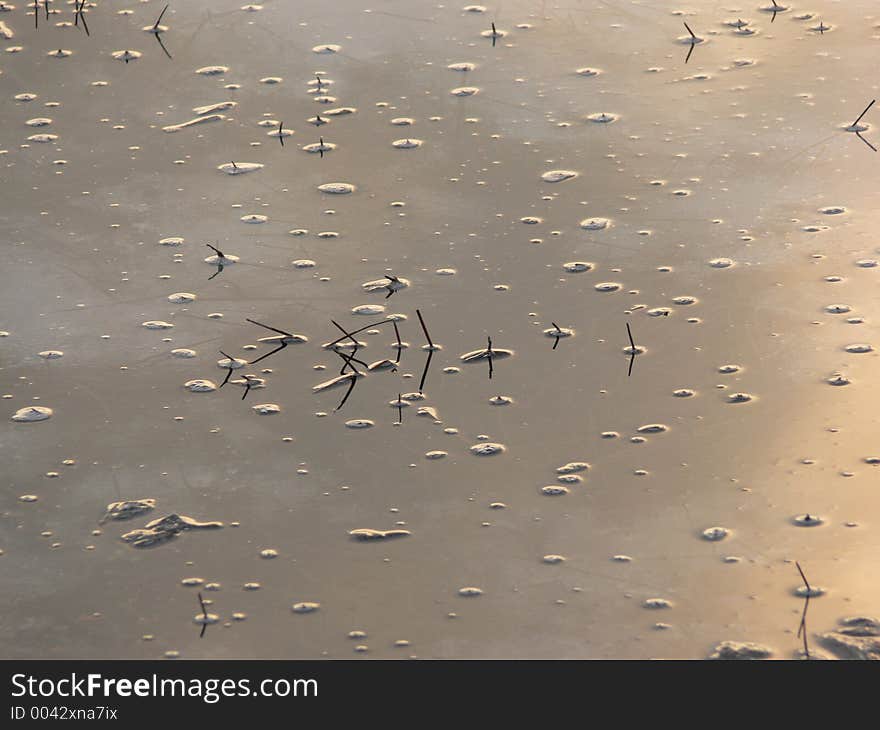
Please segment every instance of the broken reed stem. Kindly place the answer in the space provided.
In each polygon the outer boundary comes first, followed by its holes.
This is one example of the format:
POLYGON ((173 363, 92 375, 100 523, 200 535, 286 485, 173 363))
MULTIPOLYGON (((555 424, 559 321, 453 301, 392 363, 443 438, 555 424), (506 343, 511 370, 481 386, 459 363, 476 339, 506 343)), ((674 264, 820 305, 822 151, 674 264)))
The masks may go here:
MULTIPOLYGON (((327 344, 327 347, 331 347, 345 339, 371 328, 394 321, 391 319, 387 319, 374 324, 369 324, 350 332, 346 332, 346 334, 327 344)), ((336 326, 342 329, 338 324, 336 326)))
POLYGON ((812 593, 812 589, 805 575, 798 562, 796 560, 795 564, 807 590, 801 619, 797 635, 798 638, 802 637, 805 657, 811 659, 809 649, 806 622, 807 612, 812 593))
POLYGON ((434 345, 432 340, 428 331, 421 313, 419 309, 416 309, 416 312, 429 346, 433 349, 434 345))
MULTIPOLYGON (((153 27, 155 31, 157 29, 158 29, 160 23, 163 17, 169 6, 170 5, 166 4, 155 23, 153 27)), ((85 0, 83 0, 84 3, 85 0)))
POLYGON ((432 349, 428 351, 428 355, 423 371, 420 381, 419 389, 419 393, 422 394, 424 385, 430 364, 435 351, 432 349))
POLYGON ((489 378, 491 381, 494 369, 493 364, 493 359, 492 342, 491 337, 487 337, 488 343, 487 352, 489 367, 489 378))
POLYGON ((850 126, 855 126, 859 122, 875 103, 876 99, 871 101, 860 115, 856 119, 850 126))
POLYGON ((252 323, 269 330, 288 337, 292 337, 291 333, 281 330, 259 322, 249 318, 246 318, 246 321, 252 323))
POLYGON ((397 356, 395 360, 395 364, 399 364, 402 351, 402 344, 398 327, 396 321, 393 321, 393 325, 397 341, 396 345, 397 349, 397 356))
POLYGON ((79 6, 78 17, 82 20, 83 26, 87 36, 90 36, 90 33, 83 11, 86 0, 81 0, 79 6))
POLYGON ((205 603, 202 597, 201 593, 198 593, 198 598, 203 614, 204 620, 202 624, 202 628, 200 634, 200 639, 204 636, 208 623, 208 615, 205 603))

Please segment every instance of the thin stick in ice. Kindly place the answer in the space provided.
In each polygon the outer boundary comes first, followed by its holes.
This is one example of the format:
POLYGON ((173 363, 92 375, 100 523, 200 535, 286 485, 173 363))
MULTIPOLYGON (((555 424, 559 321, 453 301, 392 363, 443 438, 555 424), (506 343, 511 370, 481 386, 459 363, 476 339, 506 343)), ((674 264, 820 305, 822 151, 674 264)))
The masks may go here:
POLYGON ((801 619, 797 635, 798 638, 803 638, 804 653, 806 658, 810 660, 806 622, 807 611, 812 593, 812 589, 805 575, 798 562, 794 562, 806 588, 805 601, 801 619))
POLYGON ((632 372, 633 365, 637 350, 631 333, 631 329, 629 323, 626 324, 627 331, 631 347, 631 354, 628 372, 628 377, 630 377, 632 372))

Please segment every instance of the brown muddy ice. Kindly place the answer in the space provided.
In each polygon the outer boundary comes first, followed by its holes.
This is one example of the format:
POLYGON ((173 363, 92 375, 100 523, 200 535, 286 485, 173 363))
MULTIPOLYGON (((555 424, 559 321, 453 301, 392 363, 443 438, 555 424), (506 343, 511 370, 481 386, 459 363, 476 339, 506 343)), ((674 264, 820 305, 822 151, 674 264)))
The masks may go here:
POLYGON ((402 0, 377 3, 198 0, 149 3, 54 4, 35 29, 32 3, 3 4, 0 67, 3 242, 0 270, 0 445, 0 655, 6 658, 792 658, 811 655, 877 657, 880 497, 877 393, 880 249, 876 200, 876 7, 867 0, 772 12, 757 0, 722 9, 714 2, 504 0, 484 7, 402 0))

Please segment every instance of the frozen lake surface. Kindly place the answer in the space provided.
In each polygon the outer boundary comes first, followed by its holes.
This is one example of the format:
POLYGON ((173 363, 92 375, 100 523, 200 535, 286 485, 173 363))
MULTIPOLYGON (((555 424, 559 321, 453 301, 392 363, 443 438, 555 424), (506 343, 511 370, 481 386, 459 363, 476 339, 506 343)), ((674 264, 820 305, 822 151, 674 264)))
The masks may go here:
POLYGON ((871 1, 795 3, 776 13, 759 3, 504 0, 484 7, 408 0, 360 2, 199 0, 165 2, 86 2, 80 16, 72 0, 0 3, 3 189, 0 282, 0 446, 0 656, 7 658, 615 658, 800 657, 803 602, 811 597, 806 632, 813 656, 880 656, 878 560, 880 514, 877 376, 880 256, 875 188, 880 108, 867 108, 875 95, 880 13, 871 1))

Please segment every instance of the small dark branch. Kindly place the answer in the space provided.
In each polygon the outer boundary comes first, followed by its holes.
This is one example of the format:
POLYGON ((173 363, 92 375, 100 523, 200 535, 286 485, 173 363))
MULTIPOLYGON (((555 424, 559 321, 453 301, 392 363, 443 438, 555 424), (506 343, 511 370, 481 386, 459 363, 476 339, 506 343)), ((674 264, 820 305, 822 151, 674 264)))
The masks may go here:
POLYGON ((796 560, 796 567, 808 591, 812 591, 811 587, 801 567, 796 560))
POLYGON ((696 44, 690 44, 690 47, 687 54, 686 55, 685 63, 687 64, 692 54, 696 44))
POLYGON ((388 279, 390 283, 388 286, 388 293, 385 298, 387 299, 391 297, 395 292, 391 285, 394 283, 400 283, 398 277, 394 276, 385 275, 384 278, 388 279))
POLYGON ((434 349, 434 344, 432 340, 428 331, 421 313, 419 309, 416 309, 416 312, 427 341, 430 348, 434 349))
POLYGON ((850 126, 854 127, 861 120, 874 104, 876 101, 876 99, 871 101, 860 115, 856 119, 850 126))
POLYGON ((357 380, 357 375, 352 373, 351 377, 351 381, 348 389, 339 405, 334 410, 334 412, 339 411, 344 405, 348 399, 356 384, 357 380))
MULTIPOLYGON (((394 321, 395 320, 387 319, 374 324, 369 324, 350 332, 346 332, 346 334, 327 344, 327 346, 331 347, 336 344, 347 338, 352 338, 352 336, 374 327, 394 321)), ((336 326, 343 329, 338 325, 336 326)))
POLYGON ((215 251, 218 256, 222 258, 225 258, 223 252, 214 246, 210 244, 206 243, 205 245, 214 251, 215 251))
POLYGON ((251 377, 247 375, 242 376, 245 380, 245 389, 241 399, 243 401, 246 397, 252 387, 251 377))
POLYGON ((82 21, 84 29, 86 33, 90 38, 90 33, 83 11, 86 0, 83 0, 80 2, 78 16, 82 21))
POLYGON ((626 326, 628 336, 631 346, 633 353, 634 354, 636 350, 636 346, 633 339, 631 332, 631 329, 629 324, 627 321, 626 326))
MULTIPOLYGON (((560 335, 558 334, 555 337, 555 341, 552 349, 554 350, 557 349, 558 344, 560 339, 560 335)), ((552 325, 556 328, 557 332, 561 334, 561 328, 555 322, 551 322, 552 325)))
POLYGON ((218 275, 223 272, 224 268, 223 264, 218 264, 218 266, 217 271, 208 278, 209 281, 216 277, 218 275))
POLYGON ((203 638, 208 624, 208 614, 206 609, 206 605, 202 597, 201 593, 198 593, 198 598, 203 614, 203 619, 202 627, 199 638, 203 638))
POLYGON ((356 350, 359 346, 358 341, 353 337, 353 333, 350 333, 346 330, 334 320, 331 319, 332 324, 337 327, 340 331, 344 333, 345 336, 351 340, 356 350))
POLYGON ((278 135, 279 133, 279 140, 282 147, 284 146, 283 135, 283 122, 282 120, 279 124, 278 135))
POLYGON ((39 15, 39 9, 38 0, 34 0, 34 5, 35 25, 35 29, 38 29, 39 15))
POLYGON ((346 355, 343 353, 337 351, 336 354, 342 358, 344 362, 339 374, 341 375, 345 374, 346 368, 350 367, 353 373, 357 375, 363 375, 350 363, 355 362, 362 365, 365 369, 369 368, 368 364, 354 357, 359 347, 355 347, 353 351, 350 355, 346 355))
POLYGON ((319 136, 319 152, 321 159, 323 159, 324 153, 324 145, 323 138, 319 136))
POLYGON ((292 333, 284 331, 262 323, 256 321, 248 318, 245 320, 252 323, 269 330, 288 337, 292 337, 292 333))
POLYGON ((488 342, 487 351, 488 360, 489 366, 489 379, 492 379, 494 369, 493 364, 493 357, 492 342, 491 337, 487 337, 488 342))
POLYGON ((697 37, 695 35, 691 29, 685 21, 684 25, 690 35, 692 39, 696 40, 697 37))
POLYGON ((398 326, 396 321, 393 321, 393 325, 395 332, 396 339, 397 355, 395 361, 396 364, 399 364, 402 351, 402 343, 400 337, 398 326))
POLYGON ((153 27, 155 31, 157 29, 158 29, 160 23, 163 17, 169 6, 170 5, 166 4, 156 21, 153 27))
MULTIPOLYGON (((229 380, 231 376, 233 371, 233 367, 227 368, 227 372, 226 376, 220 386, 222 388, 229 380)), ((233 365, 235 363, 235 359, 221 350, 220 353, 224 355, 228 359, 230 360, 230 365, 233 365)))
POLYGON ((279 351, 287 347, 287 342, 282 342, 279 346, 272 350, 266 353, 255 360, 248 363, 249 365, 253 365, 269 357, 279 351))
POLYGON ((435 350, 432 349, 428 351, 428 354, 420 381, 419 388, 419 394, 423 393, 424 386, 428 372, 435 350))
POLYGON ((350 356, 338 351, 334 351, 344 362, 341 370, 340 371, 340 375, 344 375, 346 367, 350 367, 355 376, 363 375, 351 364, 353 361, 368 367, 366 364, 354 357, 359 348, 356 344, 350 356))
POLYGON ((877 148, 866 139, 862 136, 860 132, 856 132, 856 135, 867 145, 874 151, 877 152, 877 148))
POLYGON ((169 59, 173 60, 173 58, 165 46, 161 38, 161 34, 157 32, 154 34, 158 43, 165 54, 169 59))
POLYGON ((401 395, 399 392, 398 397, 397 405, 398 413, 398 423, 402 425, 402 419, 403 407, 401 395))
POLYGON ((802 637, 803 641, 804 654, 807 659, 811 659, 808 642, 808 635, 806 623, 807 611, 812 593, 812 589, 805 575, 797 561, 795 564, 807 590, 801 619, 797 635, 798 639, 802 637))

